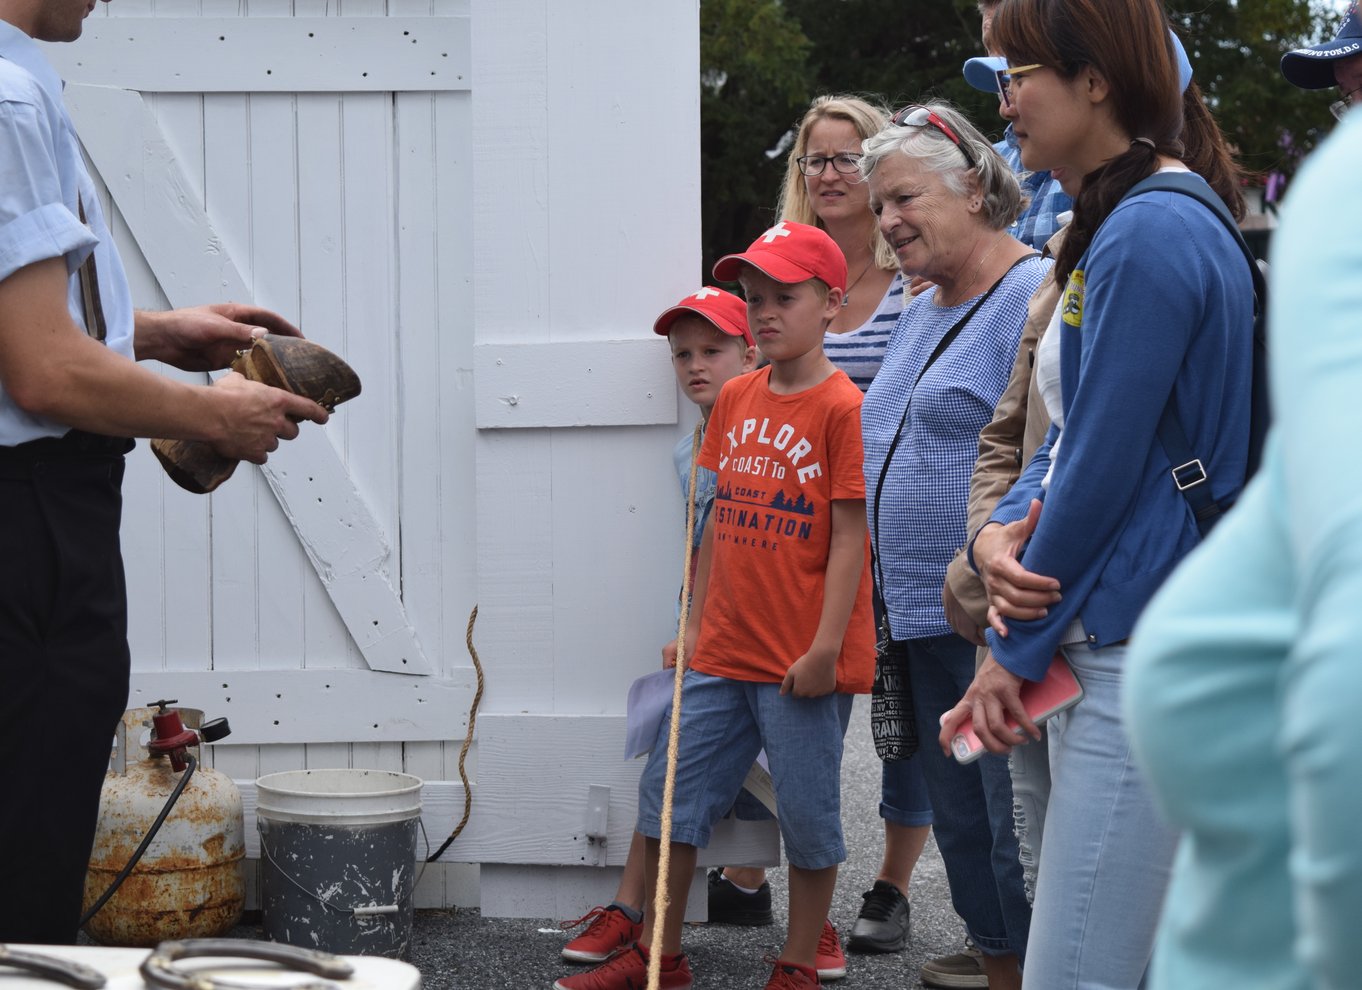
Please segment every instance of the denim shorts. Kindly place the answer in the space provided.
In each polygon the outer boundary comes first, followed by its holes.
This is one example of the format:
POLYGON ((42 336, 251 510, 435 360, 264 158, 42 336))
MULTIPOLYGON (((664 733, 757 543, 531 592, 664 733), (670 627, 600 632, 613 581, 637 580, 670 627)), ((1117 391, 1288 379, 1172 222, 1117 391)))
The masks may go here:
MULTIPOLYGON (((687 670, 683 683, 682 710, 671 841, 703 848, 709 844, 712 827, 730 809, 757 754, 765 747, 777 801, 777 815, 788 861, 794 867, 816 871, 846 860, 840 817, 840 768, 845 734, 854 696, 835 693, 807 699, 779 695, 780 684, 745 682, 687 670)), ((659 839, 662 796, 666 772, 670 706, 639 784, 638 832, 659 839)))

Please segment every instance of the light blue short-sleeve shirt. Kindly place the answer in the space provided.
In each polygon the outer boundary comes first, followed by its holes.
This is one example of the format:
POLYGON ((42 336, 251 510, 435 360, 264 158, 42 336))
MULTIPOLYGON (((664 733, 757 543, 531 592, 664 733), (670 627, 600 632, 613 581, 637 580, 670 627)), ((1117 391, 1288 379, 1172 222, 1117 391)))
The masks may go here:
MULTIPOLYGON (((0 20, 0 282, 34 262, 63 257, 68 271, 68 309, 78 326, 85 328, 84 306, 77 272, 87 256, 94 251, 100 299, 106 322, 106 346, 130 358, 133 346, 133 310, 126 276, 106 224, 97 190, 85 167, 75 130, 62 102, 62 81, 29 35, 0 20), (78 215, 83 204, 86 224, 78 215)), ((20 411, 0 385, 0 445, 9 446, 44 437, 62 436, 70 427, 20 411)))

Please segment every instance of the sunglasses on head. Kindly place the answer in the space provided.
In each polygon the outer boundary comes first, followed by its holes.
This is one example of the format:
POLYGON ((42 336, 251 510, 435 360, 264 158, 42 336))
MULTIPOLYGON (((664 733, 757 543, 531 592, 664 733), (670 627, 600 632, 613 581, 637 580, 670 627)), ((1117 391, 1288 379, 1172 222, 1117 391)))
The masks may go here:
POLYGON ((965 145, 951 127, 934 111, 927 107, 919 105, 909 105, 895 113, 891 119, 893 125, 916 127, 933 127, 957 146, 971 170, 977 168, 977 163, 965 145))

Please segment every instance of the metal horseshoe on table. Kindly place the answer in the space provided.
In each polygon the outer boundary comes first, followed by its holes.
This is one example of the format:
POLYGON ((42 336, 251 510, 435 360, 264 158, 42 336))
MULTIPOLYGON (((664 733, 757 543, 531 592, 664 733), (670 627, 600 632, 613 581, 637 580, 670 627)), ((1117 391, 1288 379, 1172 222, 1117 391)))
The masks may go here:
POLYGON ((0 943, 0 966, 13 967, 62 984, 83 990, 98 990, 106 985, 106 978, 96 970, 83 964, 44 954, 14 950, 0 943))
MULTIPOLYGON (((182 959, 212 957, 253 959, 277 963, 286 968, 333 980, 347 979, 354 973, 353 967, 342 959, 329 954, 282 944, 231 939, 192 939, 160 943, 148 956, 138 968, 148 987, 167 990, 241 990, 252 985, 234 981, 219 983, 202 971, 188 971, 177 968, 175 964, 182 959)), ((329 990, 330 984, 318 981, 294 985, 291 990, 329 990)))

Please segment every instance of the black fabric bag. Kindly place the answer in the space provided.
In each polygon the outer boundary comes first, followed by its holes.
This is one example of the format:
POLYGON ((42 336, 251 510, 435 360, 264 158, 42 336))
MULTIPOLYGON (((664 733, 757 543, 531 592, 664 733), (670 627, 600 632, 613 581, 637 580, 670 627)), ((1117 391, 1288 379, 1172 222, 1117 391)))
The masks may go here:
POLYGON ((912 688, 908 670, 906 653, 902 650, 890 650, 887 623, 882 624, 880 638, 877 644, 875 669, 871 695, 871 723, 872 735, 877 755, 882 762, 902 761, 911 757, 918 751, 919 741, 913 706, 912 688))

